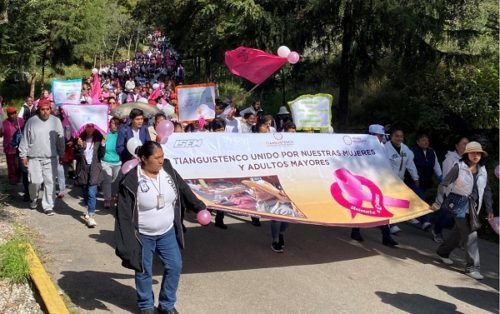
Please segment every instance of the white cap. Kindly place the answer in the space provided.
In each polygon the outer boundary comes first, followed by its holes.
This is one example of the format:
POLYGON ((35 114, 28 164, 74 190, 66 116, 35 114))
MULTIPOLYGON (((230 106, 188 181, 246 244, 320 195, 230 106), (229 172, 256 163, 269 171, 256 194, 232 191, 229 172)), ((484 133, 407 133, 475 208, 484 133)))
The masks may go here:
POLYGON ((382 135, 386 135, 385 130, 383 126, 378 124, 373 124, 369 126, 369 131, 367 131, 371 134, 382 135))

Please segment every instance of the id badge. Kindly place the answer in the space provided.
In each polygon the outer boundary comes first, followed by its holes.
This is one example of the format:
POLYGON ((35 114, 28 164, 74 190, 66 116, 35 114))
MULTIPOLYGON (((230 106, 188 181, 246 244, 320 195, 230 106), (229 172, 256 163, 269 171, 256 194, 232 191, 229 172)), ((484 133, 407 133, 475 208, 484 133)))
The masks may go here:
POLYGON ((165 200, 163 194, 159 194, 157 197, 157 207, 158 209, 162 209, 165 205, 165 200))

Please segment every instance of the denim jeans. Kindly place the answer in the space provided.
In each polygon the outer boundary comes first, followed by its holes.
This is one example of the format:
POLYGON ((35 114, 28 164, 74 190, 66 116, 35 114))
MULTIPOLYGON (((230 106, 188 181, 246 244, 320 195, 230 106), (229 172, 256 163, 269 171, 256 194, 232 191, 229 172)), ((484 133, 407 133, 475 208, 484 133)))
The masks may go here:
POLYGON ((288 226, 288 223, 279 221, 271 220, 271 232, 272 238, 274 242, 278 242, 279 236, 279 234, 283 234, 286 230, 288 226))
POLYGON ((95 214, 96 204, 97 185, 92 185, 88 184, 82 186, 83 194, 83 198, 84 202, 87 206, 87 212, 89 216, 93 215, 95 214))
POLYGON ((135 272, 135 280, 138 306, 141 310, 146 309, 150 309, 154 307, 154 296, 152 286, 153 260, 154 252, 158 253, 164 269, 159 297, 159 307, 163 310, 169 310, 174 307, 176 300, 176 293, 179 283, 182 266, 182 259, 175 232, 175 227, 173 227, 163 235, 155 236, 149 236, 140 234, 140 238, 142 245, 142 254, 143 272, 135 272))

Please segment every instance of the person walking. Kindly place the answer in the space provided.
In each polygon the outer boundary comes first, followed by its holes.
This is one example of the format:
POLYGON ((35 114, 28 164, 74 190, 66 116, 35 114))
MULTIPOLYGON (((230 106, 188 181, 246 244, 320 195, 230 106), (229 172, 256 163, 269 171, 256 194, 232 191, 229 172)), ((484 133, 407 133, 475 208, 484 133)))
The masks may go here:
POLYGON ((64 153, 65 143, 64 131, 61 121, 57 118, 51 115, 51 103, 47 100, 40 100, 38 104, 37 115, 29 119, 26 123, 21 140, 19 148, 19 152, 22 163, 28 170, 29 184, 29 194, 31 199, 30 208, 37 209, 38 194, 41 184, 44 183, 44 191, 42 199, 42 209, 48 215, 54 215, 55 190, 54 183, 57 176, 57 164, 58 160, 62 162, 64 153))
POLYGON ((121 164, 120 157, 117 152, 116 147, 120 122, 119 118, 113 117, 109 123, 109 132, 106 136, 104 144, 105 148, 105 152, 101 162, 103 173, 102 191, 104 196, 104 208, 106 209, 110 208, 113 198, 112 188, 112 184, 118 176, 120 170, 121 164))
POLYGON ((465 274, 475 279, 480 280, 484 278, 480 271, 480 263, 477 231, 471 228, 470 220, 470 216, 474 210, 478 215, 483 203, 487 214, 487 219, 493 219, 492 202, 492 196, 490 188, 487 181, 487 174, 485 166, 485 159, 488 155, 482 148, 480 143, 473 141, 467 144, 462 158, 448 173, 439 187, 437 196, 431 207, 434 210, 439 210, 442 206, 453 212, 455 224, 451 232, 448 236, 436 251, 442 262, 447 265, 452 265, 453 261, 450 257, 451 252, 460 246, 465 248, 466 261, 465 268, 465 274), (443 201, 446 194, 447 201, 443 201))
MULTIPOLYGON (((449 151, 446 155, 442 165, 442 177, 444 178, 452 168, 456 164, 460 161, 465 150, 466 146, 469 142, 468 138, 463 136, 459 136, 456 140, 454 146, 455 150, 449 151)), ((442 243, 443 239, 442 230, 448 223, 451 220, 448 216, 448 210, 438 210, 434 225, 431 231, 433 240, 437 243, 442 243)))
POLYGON ((147 141, 138 149, 139 165, 117 179, 119 192, 115 228, 116 254, 122 259, 122 266, 135 270, 135 281, 138 307, 141 314, 155 314, 154 303, 154 296, 152 288, 153 280, 153 255, 157 252, 163 265, 164 270, 159 297, 159 313, 178 313, 175 307, 177 290, 182 266, 182 257, 179 250, 184 247, 184 240, 181 217, 182 211, 186 208, 192 209, 197 212, 206 208, 205 204, 197 198, 182 178, 172 166, 171 162, 164 158, 163 150, 160 144, 152 141, 147 141))
MULTIPOLYGON (((391 138, 389 142, 385 143, 385 149, 386 155, 389 160, 393 173, 403 181, 404 181, 405 172, 408 171, 415 186, 419 188, 419 178, 416 166, 413 160, 414 156, 413 152, 403 143, 404 139, 404 131, 400 128, 396 127, 391 130, 391 138)), ((390 230, 392 234, 400 232, 402 230, 396 225, 392 225, 390 230)))
POLYGON ((134 138, 138 139, 142 144, 150 140, 150 136, 146 125, 144 125, 144 112, 139 109, 135 108, 131 110, 129 116, 130 124, 124 126, 120 128, 117 139, 116 150, 120 156, 120 160, 124 163, 129 160, 133 158, 132 154, 127 150, 127 143, 129 139, 134 138))
MULTIPOLYGON (((384 225, 379 227, 381 231, 382 237, 382 244, 390 247, 394 247, 400 244, 392 238, 389 225, 384 225)), ((373 124, 369 126, 368 133, 376 137, 381 146, 384 147, 385 133, 384 127, 379 124, 373 124)), ((365 241, 361 234, 360 228, 351 228, 351 238, 356 241, 361 242, 365 241)))
POLYGON ((89 228, 93 228, 97 225, 95 218, 96 201, 97 187, 100 182, 102 170, 101 160, 105 152, 104 144, 105 140, 101 134, 95 128, 93 124, 88 124, 77 140, 75 147, 75 157, 77 161, 76 170, 77 178, 77 182, 82 188, 84 205, 87 206, 87 211, 84 217, 89 228))
POLYGON ((17 117, 17 112, 16 107, 10 106, 6 108, 7 118, 2 122, 3 136, 4 137, 3 144, 3 149, 6 156, 8 179, 9 184, 14 185, 18 183, 19 179, 19 164, 18 151, 19 141, 21 137, 21 131, 24 125, 24 119, 17 117))

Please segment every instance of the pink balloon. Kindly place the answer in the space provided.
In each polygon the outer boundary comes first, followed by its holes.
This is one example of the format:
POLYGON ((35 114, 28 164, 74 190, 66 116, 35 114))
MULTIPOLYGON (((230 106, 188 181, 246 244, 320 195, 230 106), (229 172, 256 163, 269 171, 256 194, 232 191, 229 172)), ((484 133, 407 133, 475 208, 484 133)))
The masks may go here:
POLYGON ((500 217, 495 217, 491 219, 490 218, 489 223, 490 225, 494 231, 498 234, 499 234, 500 221, 500 217))
POLYGON ((207 225, 210 223, 211 219, 211 215, 209 211, 205 209, 200 211, 199 211, 197 215, 197 221, 202 225, 207 225))
POLYGON ((291 64, 295 64, 300 60, 300 56, 297 52, 293 51, 288 55, 288 62, 291 64))
POLYGON ((126 162, 122 165, 121 170, 123 174, 127 174, 127 173, 138 165, 139 161, 139 160, 135 158, 126 162))
POLYGON ((158 135, 161 140, 160 141, 161 144, 165 144, 167 141, 169 136, 173 133, 175 128, 172 122, 168 120, 164 120, 160 122, 156 128, 157 135, 158 135))

